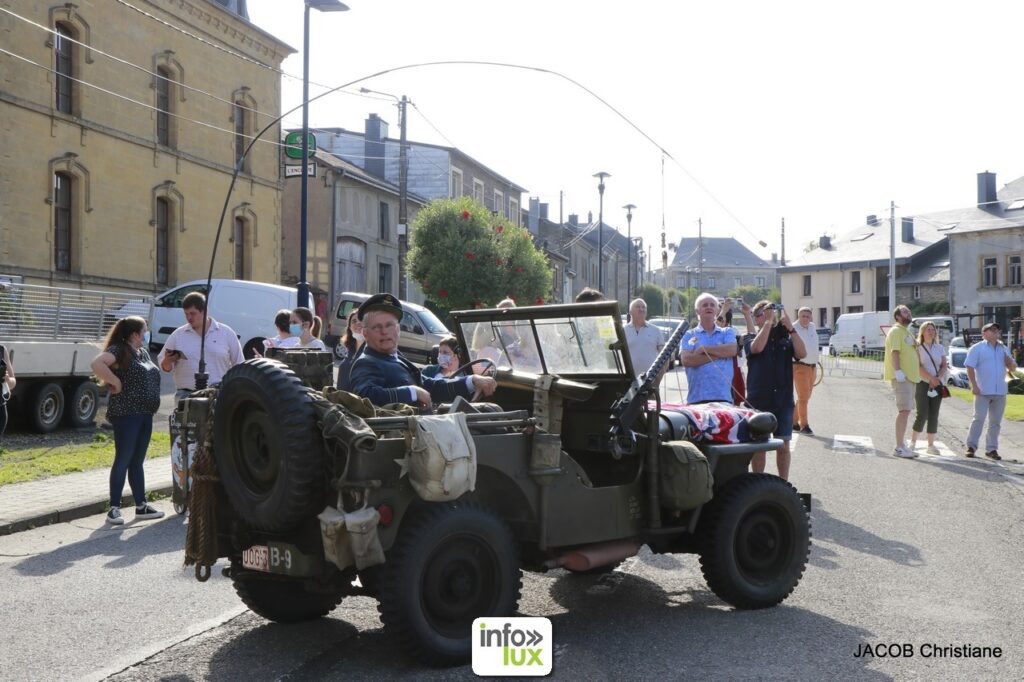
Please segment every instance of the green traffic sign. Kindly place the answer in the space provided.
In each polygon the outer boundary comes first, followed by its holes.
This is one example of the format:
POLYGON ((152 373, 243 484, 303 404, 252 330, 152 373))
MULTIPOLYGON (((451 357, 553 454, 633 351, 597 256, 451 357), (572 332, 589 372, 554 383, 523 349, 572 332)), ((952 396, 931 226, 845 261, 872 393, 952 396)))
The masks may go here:
MULTIPOLYGON (((285 153, 288 158, 295 159, 302 159, 302 136, 301 132, 291 132, 286 135, 285 142, 285 153)), ((308 157, 315 157, 316 145, 315 137, 312 133, 308 133, 308 157)))

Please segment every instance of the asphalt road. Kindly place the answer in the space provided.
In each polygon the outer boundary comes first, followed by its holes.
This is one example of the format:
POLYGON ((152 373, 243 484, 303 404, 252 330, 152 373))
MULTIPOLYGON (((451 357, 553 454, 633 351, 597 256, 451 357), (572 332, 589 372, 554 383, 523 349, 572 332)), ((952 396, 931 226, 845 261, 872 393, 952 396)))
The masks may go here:
MULTIPOLYGON (((1018 623, 1024 600, 1020 583, 1024 554, 1024 478, 1021 465, 947 458, 897 459, 891 457, 892 402, 881 382, 860 379, 826 380, 812 402, 813 437, 800 437, 795 444, 792 482, 814 496, 811 558, 801 584, 783 605, 762 611, 737 612, 707 590, 695 556, 641 554, 604 579, 556 572, 525 575, 520 614, 549 617, 554 627, 554 679, 693 679, 917 680, 1020 679, 1024 673, 1024 631, 1018 623), (919 647, 928 644, 1001 647, 1001 658, 925 658, 919 647), (862 644, 911 644, 910 658, 857 658, 862 644), (870 438, 875 447, 848 451, 831 449, 836 433, 870 438)), ((475 679, 470 666, 441 671, 422 669, 388 641, 370 598, 348 598, 329 618, 288 627, 269 623, 243 609, 228 583, 216 570, 209 583, 199 584, 181 564, 185 528, 178 516, 109 531, 99 516, 0 538, 0 582, 5 588, 0 623, 0 679, 228 680, 327 679, 475 679)), ((940 440, 955 449, 963 411, 950 408, 940 440)))

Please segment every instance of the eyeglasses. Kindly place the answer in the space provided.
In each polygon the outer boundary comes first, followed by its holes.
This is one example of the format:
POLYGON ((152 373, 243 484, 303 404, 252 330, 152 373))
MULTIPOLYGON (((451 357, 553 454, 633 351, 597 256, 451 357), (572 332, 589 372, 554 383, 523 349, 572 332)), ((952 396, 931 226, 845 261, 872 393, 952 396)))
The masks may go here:
POLYGON ((391 331, 399 327, 399 323, 396 321, 392 321, 384 324, 377 324, 364 327, 364 331, 368 330, 374 333, 379 334, 385 331, 391 331))

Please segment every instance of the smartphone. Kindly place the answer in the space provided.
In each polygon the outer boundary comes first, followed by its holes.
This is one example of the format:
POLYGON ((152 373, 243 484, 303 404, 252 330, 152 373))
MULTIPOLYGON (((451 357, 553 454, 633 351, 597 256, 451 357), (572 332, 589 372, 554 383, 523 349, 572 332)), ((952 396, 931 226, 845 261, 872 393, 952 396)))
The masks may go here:
POLYGON ((183 360, 187 359, 185 355, 181 351, 177 350, 172 350, 167 352, 169 353, 167 354, 175 354, 173 355, 177 357, 177 359, 183 360))

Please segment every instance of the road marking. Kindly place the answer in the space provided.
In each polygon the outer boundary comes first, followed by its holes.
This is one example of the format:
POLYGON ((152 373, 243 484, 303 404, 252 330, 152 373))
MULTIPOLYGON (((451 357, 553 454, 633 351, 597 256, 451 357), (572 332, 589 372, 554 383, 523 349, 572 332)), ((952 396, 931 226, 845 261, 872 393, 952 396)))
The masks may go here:
POLYGON ((914 451, 921 457, 928 459, 942 459, 944 460, 955 459, 959 456, 954 451, 941 441, 935 441, 935 446, 939 451, 939 455, 931 455, 926 452, 927 444, 918 444, 914 451))
POLYGON ((846 435, 836 434, 833 439, 832 450, 846 454, 867 455, 875 455, 876 453, 871 437, 864 436, 846 435))

